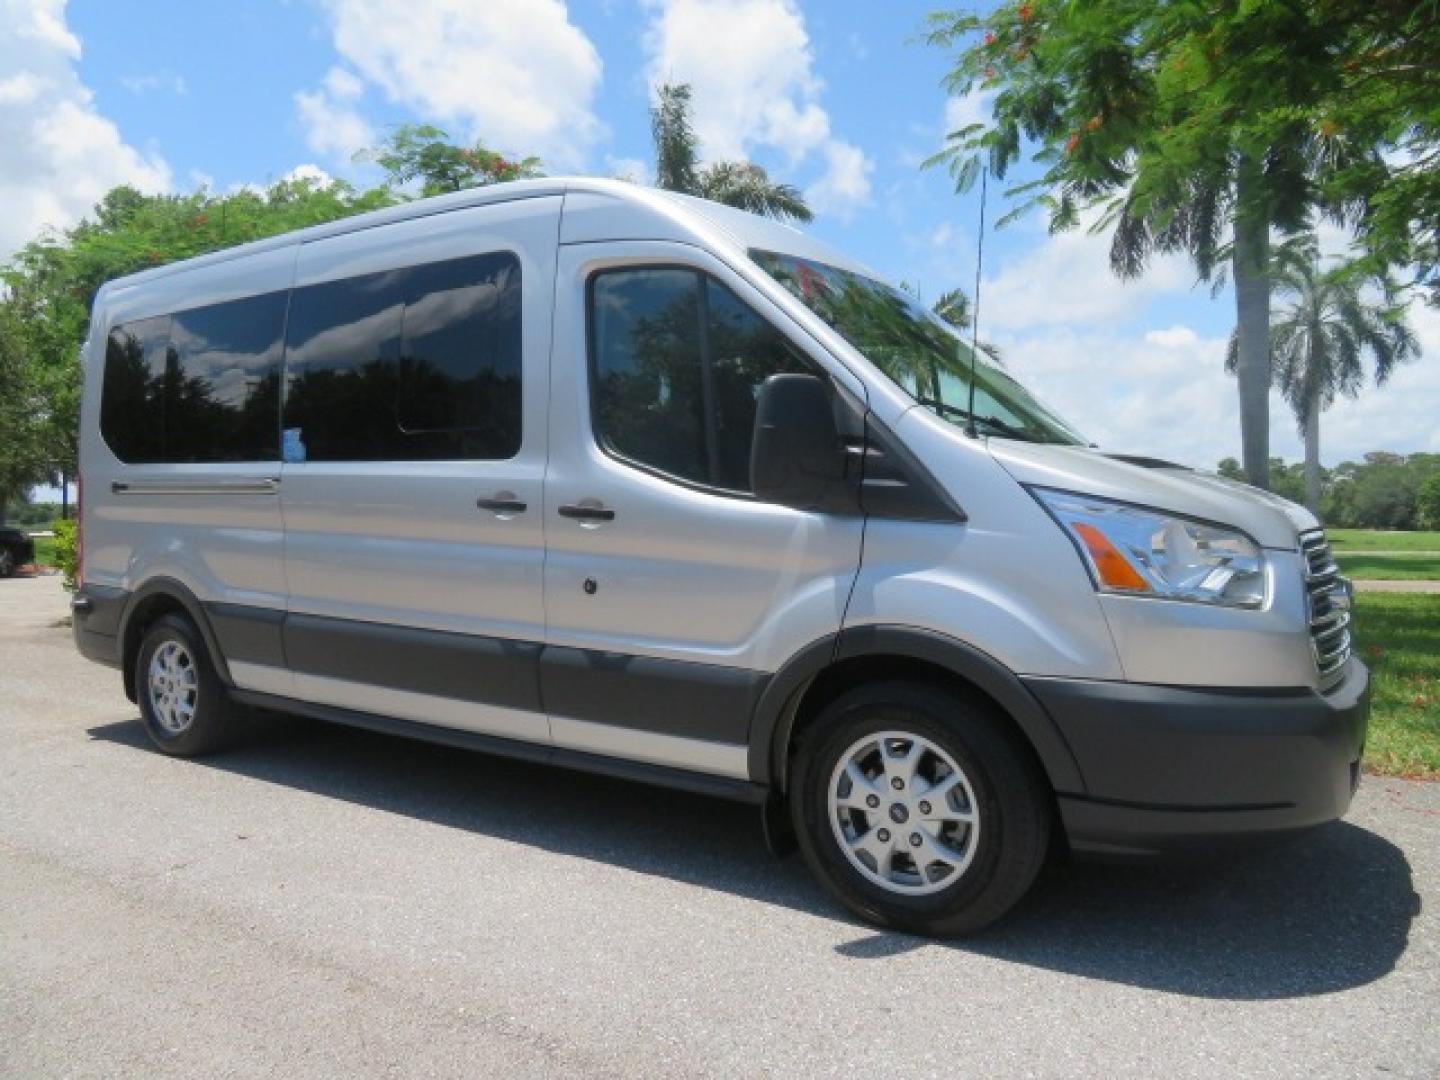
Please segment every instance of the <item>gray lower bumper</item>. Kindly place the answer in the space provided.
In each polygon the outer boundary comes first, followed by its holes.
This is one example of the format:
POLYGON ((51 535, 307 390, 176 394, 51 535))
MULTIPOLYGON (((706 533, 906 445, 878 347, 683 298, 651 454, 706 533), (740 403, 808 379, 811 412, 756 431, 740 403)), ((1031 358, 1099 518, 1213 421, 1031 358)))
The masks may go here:
POLYGON ((1071 746, 1085 783, 1085 794, 1061 794, 1060 812, 1073 849, 1081 851, 1145 854, 1214 841, 1277 836, 1340 818, 1348 808, 1358 781, 1369 713, 1369 672, 1352 658, 1341 683, 1327 693, 1305 690, 1280 691, 1218 690, 1055 679, 1027 679, 1026 684, 1047 709, 1071 746))

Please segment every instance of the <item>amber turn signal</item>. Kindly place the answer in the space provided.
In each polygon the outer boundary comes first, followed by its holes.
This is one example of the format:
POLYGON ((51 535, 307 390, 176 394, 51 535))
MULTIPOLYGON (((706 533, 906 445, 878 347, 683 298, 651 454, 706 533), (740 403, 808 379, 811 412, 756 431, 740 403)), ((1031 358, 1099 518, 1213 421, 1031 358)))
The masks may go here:
POLYGON ((1124 556, 1098 528, 1087 523, 1073 522, 1070 527, 1080 536, 1103 583, 1107 588, 1136 592, 1148 592, 1152 588, 1124 556))

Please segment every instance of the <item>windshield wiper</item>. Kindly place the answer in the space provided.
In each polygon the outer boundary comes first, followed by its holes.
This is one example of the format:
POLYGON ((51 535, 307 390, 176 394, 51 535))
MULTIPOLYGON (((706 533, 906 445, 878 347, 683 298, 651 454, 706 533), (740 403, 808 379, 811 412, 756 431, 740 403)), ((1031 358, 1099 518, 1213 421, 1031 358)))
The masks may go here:
MULTIPOLYGON (((1009 423, 997 417, 985 414, 974 414, 973 420, 976 424, 987 426, 1003 436, 1031 442, 1041 441, 1032 432, 1009 423)), ((970 412, 962 407, 937 399, 923 396, 916 396, 918 403, 931 409, 943 418, 953 418, 965 421, 972 420, 970 412)))

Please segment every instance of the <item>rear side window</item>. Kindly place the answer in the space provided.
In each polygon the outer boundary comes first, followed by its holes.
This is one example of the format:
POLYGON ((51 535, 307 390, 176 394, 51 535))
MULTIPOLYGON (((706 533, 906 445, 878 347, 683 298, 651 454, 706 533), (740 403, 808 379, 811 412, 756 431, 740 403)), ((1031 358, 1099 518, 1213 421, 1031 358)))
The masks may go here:
POLYGON ((118 325, 111 330, 107 343, 101 407, 101 432, 105 441, 120 460, 129 463, 160 463, 165 461, 165 404, 169 316, 160 316, 118 325))
POLYGON ((170 324, 165 430, 167 462, 275 461, 279 456, 279 401, 282 341, 288 293, 278 292, 174 314, 170 324))
POLYGON ((274 460, 278 458, 281 345, 288 293, 277 292, 115 326, 108 340, 101 410, 101 433, 118 458, 129 463, 205 463, 274 460))
POLYGON ((759 389, 770 376, 782 373, 819 373, 774 328, 721 283, 698 271, 676 268, 606 270, 592 278, 590 294, 593 418, 599 443, 613 454, 674 477, 738 493, 750 493, 749 463, 759 389))
POLYGON ((386 460, 507 459, 518 453, 521 441, 521 298, 519 261, 512 253, 494 253, 308 286, 294 292, 287 336, 287 387, 284 414, 288 458, 310 460, 386 460))

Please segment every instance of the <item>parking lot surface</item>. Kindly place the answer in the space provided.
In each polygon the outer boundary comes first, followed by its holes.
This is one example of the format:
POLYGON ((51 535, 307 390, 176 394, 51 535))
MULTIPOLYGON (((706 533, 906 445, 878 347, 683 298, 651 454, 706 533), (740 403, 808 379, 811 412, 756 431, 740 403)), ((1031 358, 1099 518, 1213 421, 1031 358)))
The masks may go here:
POLYGON ((173 761, 150 749, 114 671, 86 663, 73 651, 57 578, 0 581, 0 1076, 816 1075, 865 1076, 1440 1076, 1440 786, 1366 778, 1349 819, 1273 851, 1178 867, 1056 866, 1014 915, 979 939, 945 944, 877 931, 848 919, 810 880, 797 857, 776 861, 763 850, 754 811, 720 802, 301 721, 268 721, 244 747, 208 761, 173 761))

